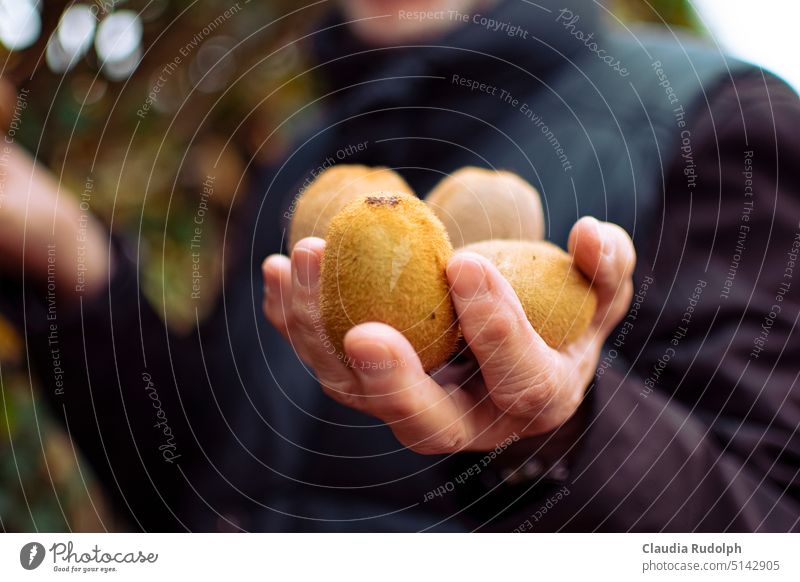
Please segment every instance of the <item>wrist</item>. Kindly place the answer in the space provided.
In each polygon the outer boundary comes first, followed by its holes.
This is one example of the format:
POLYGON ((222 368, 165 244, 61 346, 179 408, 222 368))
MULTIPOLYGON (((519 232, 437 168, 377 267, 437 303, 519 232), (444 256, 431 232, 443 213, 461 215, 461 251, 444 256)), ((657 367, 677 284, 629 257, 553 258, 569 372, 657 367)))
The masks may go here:
POLYGON ((535 482, 543 479, 555 482, 563 482, 569 478, 573 459, 580 447, 580 441, 590 422, 592 405, 589 390, 584 397, 573 415, 557 428, 546 433, 521 439, 509 447, 499 459, 496 468, 498 480, 510 485, 535 482))

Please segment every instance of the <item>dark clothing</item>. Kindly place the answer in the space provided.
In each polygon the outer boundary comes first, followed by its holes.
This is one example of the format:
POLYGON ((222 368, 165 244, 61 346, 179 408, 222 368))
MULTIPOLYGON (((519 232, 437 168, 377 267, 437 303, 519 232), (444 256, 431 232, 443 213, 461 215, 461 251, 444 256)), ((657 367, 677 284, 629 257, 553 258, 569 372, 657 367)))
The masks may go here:
MULTIPOLYGON (((699 85, 689 90, 688 67, 664 57, 669 83, 658 77, 657 56, 676 54, 650 32, 633 41, 598 33, 598 44, 630 70, 627 78, 574 33, 598 29, 591 2, 572 3, 582 19, 565 28, 554 2, 548 22, 528 4, 508 2, 491 14, 496 20, 520 23, 532 36, 518 39, 471 24, 436 45, 367 51, 335 24, 319 37, 318 55, 332 92, 325 98, 326 123, 297 147, 284 165, 261 172, 265 188, 251 198, 253 222, 239 227, 246 242, 236 253, 219 309, 190 337, 173 337, 139 291, 136 256, 118 245, 115 277, 107 294, 71 313, 57 313, 58 357, 66 379, 63 394, 55 390, 45 294, 29 291, 25 304, 28 350, 50 400, 133 526, 149 530, 501 530, 796 531, 800 517, 800 387, 800 343, 793 337, 800 310, 800 283, 795 265, 800 244, 800 138, 794 130, 800 120, 800 104, 791 89, 761 70, 731 62, 731 71, 698 64, 699 85), (504 481, 520 457, 538 457, 523 440, 488 463, 481 454, 424 457, 403 449, 385 426, 322 397, 311 374, 261 315, 260 260, 282 247, 287 208, 308 173, 341 148, 366 141, 367 149, 343 161, 396 167, 422 194, 445 173, 467 164, 512 169, 533 182, 543 194, 549 238, 563 245, 572 222, 585 213, 624 225, 634 236, 639 257, 635 286, 638 292, 629 315, 611 338, 581 412, 584 433, 558 465, 536 469, 533 463, 504 481), (453 75, 498 87, 496 94, 466 89, 453 75), (529 103, 545 120, 529 117, 521 103, 529 103), (480 474, 456 479, 477 462, 480 474), (679 102, 671 103, 667 86, 677 88, 679 102), (519 103, 502 102, 503 88, 519 103)), ((22 294, 4 293, 21 310, 22 294)), ((691 48, 700 64, 708 51, 691 48)))

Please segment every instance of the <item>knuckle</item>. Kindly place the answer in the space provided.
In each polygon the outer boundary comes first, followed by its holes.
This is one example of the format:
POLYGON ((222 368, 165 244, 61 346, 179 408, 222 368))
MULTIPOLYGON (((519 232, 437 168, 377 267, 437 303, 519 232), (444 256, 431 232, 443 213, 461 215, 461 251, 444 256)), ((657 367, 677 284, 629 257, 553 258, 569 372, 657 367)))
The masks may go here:
POLYGON ((419 411, 412 398, 404 394, 387 396, 376 396, 369 398, 368 409, 376 416, 387 422, 398 422, 410 419, 416 415, 419 411))
POLYGON ((442 435, 435 437, 412 443, 402 443, 408 448, 414 452, 423 455, 450 454, 459 452, 465 449, 468 444, 468 440, 465 434, 459 430, 452 430, 442 435))
POLYGON ((360 410, 364 409, 363 401, 363 397, 357 394, 352 392, 352 387, 348 383, 340 382, 325 382, 321 384, 323 392, 329 397, 346 406, 360 410))
POLYGON ((291 310, 296 320, 304 326, 306 326, 311 319, 311 313, 317 308, 314 302, 307 298, 300 297, 297 293, 293 298, 291 305, 291 310))
POLYGON ((490 350, 495 349, 503 345, 514 333, 516 329, 516 321, 512 318, 505 314, 499 312, 491 314, 485 318, 475 333, 474 341, 484 345, 490 350))
POLYGON ((554 372, 550 366, 546 366, 536 375, 521 374, 509 378, 493 393, 493 398, 500 409, 513 416, 529 415, 534 412, 543 410, 552 404, 556 394, 556 385, 554 381, 554 372))
POLYGON ((518 393, 536 384, 538 378, 534 377, 524 364, 520 362, 510 363, 504 367, 507 371, 498 384, 498 390, 507 393, 518 393))
POLYGON ((509 408, 509 413, 515 415, 528 415, 532 413, 545 410, 552 403, 554 396, 554 391, 547 386, 534 386, 520 393, 518 397, 509 408))

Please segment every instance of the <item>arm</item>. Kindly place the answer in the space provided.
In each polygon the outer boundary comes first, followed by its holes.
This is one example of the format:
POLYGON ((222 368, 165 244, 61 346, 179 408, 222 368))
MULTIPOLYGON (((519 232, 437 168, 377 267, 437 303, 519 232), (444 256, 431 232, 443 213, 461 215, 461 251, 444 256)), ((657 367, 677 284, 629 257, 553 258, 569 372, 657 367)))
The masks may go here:
POLYGON ((52 175, 38 166, 24 150, 4 141, 2 145, 4 171, 0 174, 0 269, 7 272, 18 272, 24 268, 27 275, 40 283, 47 280, 48 276, 65 291, 62 296, 65 302, 74 304, 79 296, 93 297, 106 287, 113 265, 108 252, 108 238, 103 228, 94 217, 81 211, 71 195, 62 191, 52 175), (83 272, 79 265, 87 266, 83 272))
POLYGON ((713 96, 710 109, 697 116, 691 130, 699 183, 689 197, 680 159, 669 172, 663 232, 639 265, 633 309, 611 336, 588 400, 591 412, 580 446, 575 448, 567 500, 536 525, 537 529, 675 531, 797 531, 800 518, 800 454, 797 320, 800 313, 800 272, 796 255, 800 247, 800 175, 795 161, 800 155, 800 140, 792 128, 800 122, 800 102, 784 84, 757 75, 726 86, 713 96))
MULTIPOLYGON (((700 166, 697 190, 687 195, 682 165, 671 168, 663 234, 632 285, 628 276, 634 258, 627 239, 612 226, 581 219, 573 230, 570 247, 578 267, 592 280, 599 297, 599 316, 588 335, 564 353, 546 349, 535 331, 522 319, 519 303, 490 264, 460 252, 447 268, 463 334, 481 367, 484 395, 478 403, 467 391, 443 387, 424 375, 408 342, 398 332, 380 324, 357 325, 345 338, 346 353, 354 362, 406 361, 408 366, 371 377, 361 371, 382 366, 343 367, 317 347, 308 306, 317 304, 317 274, 324 241, 308 238, 297 245, 291 259, 271 256, 265 263, 265 316, 291 340, 317 373, 324 391, 336 400, 385 420, 402 444, 421 453, 488 451, 513 434, 525 438, 514 447, 516 458, 546 454, 555 460, 569 460, 570 472, 560 479, 569 491, 530 530, 789 530, 797 527, 797 423, 797 395, 789 339, 797 316, 797 288, 786 299, 776 319, 770 341, 755 364, 744 365, 786 265, 786 250, 797 234, 797 179, 782 169, 798 149, 786 130, 777 130, 762 90, 731 110, 719 99, 713 105, 717 134, 700 119, 696 122, 694 148, 700 166), (743 143, 735 121, 744 115, 749 124, 750 144, 757 159, 763 199, 751 220, 753 251, 740 266, 730 302, 718 300, 737 241, 742 196, 743 143), (634 300, 635 325, 625 326, 630 299, 650 279, 647 300, 634 300), (626 332, 613 357, 598 344, 613 347, 618 336, 611 330, 620 323, 626 332), (781 151, 781 183, 777 181, 776 139, 781 151), (460 289, 459 280, 475 282, 473 289, 460 289), (685 332, 678 328, 691 306, 685 332)), ((550 495, 539 475, 512 488, 496 487, 506 514, 491 525, 500 529, 519 529, 550 495)), ((780 104, 790 121, 799 117, 796 98, 781 89, 780 104)), ((494 514, 477 518, 476 527, 485 526, 494 514)))

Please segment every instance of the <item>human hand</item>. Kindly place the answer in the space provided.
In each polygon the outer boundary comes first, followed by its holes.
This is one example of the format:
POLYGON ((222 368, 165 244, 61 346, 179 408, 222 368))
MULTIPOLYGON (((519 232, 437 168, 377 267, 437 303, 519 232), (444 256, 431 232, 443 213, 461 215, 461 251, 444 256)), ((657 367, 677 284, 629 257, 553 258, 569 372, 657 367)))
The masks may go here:
POLYGON ((265 288, 263 311, 270 322, 292 343, 301 358, 314 369, 325 393, 339 402, 385 421, 403 445, 419 453, 432 454, 490 450, 511 435, 522 437, 541 435, 562 425, 575 413, 595 373, 604 341, 628 310, 633 291, 632 274, 636 259, 632 241, 621 227, 584 217, 572 229, 568 249, 577 267, 591 282, 599 300, 595 317, 583 335, 559 351, 548 346, 528 322, 514 291, 493 265, 476 253, 457 252, 446 267, 452 297, 462 331, 474 362, 453 362, 429 375, 424 372, 414 349, 400 332, 382 323, 366 323, 353 327, 345 337, 346 359, 327 346, 319 312, 319 269, 325 242, 309 237, 297 243, 290 259, 281 255, 268 256, 263 265, 265 288))

